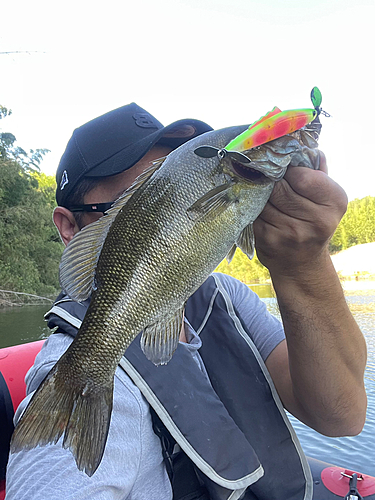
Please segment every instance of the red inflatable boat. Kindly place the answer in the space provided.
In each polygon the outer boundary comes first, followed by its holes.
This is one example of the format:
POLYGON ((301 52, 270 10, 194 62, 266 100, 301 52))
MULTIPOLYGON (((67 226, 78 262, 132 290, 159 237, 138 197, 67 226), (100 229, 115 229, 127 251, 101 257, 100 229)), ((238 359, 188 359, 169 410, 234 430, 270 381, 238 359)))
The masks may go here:
MULTIPOLYGON (((5 476, 8 457, 10 440, 13 430, 13 418, 15 410, 26 395, 25 378, 26 373, 33 363, 44 342, 44 340, 21 345, 0 349, 0 426, 1 430, 0 437, 0 500, 5 499, 5 489, 6 485, 5 476)), ((354 500, 375 500, 375 478, 355 471, 336 466, 308 457, 308 461, 311 469, 314 483, 313 500, 337 500, 341 499, 354 500)))

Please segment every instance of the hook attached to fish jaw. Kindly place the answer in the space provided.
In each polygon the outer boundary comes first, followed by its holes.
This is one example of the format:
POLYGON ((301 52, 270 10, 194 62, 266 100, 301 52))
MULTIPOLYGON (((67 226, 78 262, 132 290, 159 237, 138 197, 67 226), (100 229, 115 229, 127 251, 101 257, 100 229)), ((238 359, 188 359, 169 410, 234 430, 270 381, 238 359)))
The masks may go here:
POLYGON ((209 145, 205 145, 197 148, 194 151, 195 154, 203 158, 212 158, 216 156, 218 157, 220 161, 227 157, 235 160, 243 164, 251 163, 251 161, 248 157, 241 153, 237 151, 229 151, 224 148, 220 149, 209 145))

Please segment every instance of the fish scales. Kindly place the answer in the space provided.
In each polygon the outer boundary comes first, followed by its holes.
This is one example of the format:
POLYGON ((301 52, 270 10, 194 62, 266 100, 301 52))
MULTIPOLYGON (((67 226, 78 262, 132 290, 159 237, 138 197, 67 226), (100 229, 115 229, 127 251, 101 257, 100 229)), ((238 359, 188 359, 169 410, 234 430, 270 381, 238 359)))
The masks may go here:
MULTIPOLYGON (((193 154, 190 148, 186 148, 188 152, 180 151, 180 155, 191 154, 191 161, 184 168, 184 175, 176 178, 176 166, 171 155, 160 170, 146 186, 140 188, 127 203, 126 210, 119 215, 109 232, 98 263, 97 272, 97 281, 104 284, 93 296, 89 311, 100 307, 105 309, 111 321, 117 320, 116 326, 129 333, 123 342, 113 342, 119 349, 118 355, 119 359, 127 346, 145 325, 154 323, 158 317, 165 315, 181 306, 198 286, 225 256, 239 232, 239 227, 234 224, 233 215, 227 214, 214 221, 216 230, 208 232, 205 224, 197 224, 187 216, 187 209, 205 193, 215 187, 215 182, 209 180, 205 183, 202 179, 202 161, 193 154), (122 256, 130 247, 132 250, 123 265, 116 267, 122 256), (190 190, 189 186, 197 186, 196 190, 190 190), (207 249, 212 250, 207 260, 207 249), (127 311, 126 317, 122 314, 123 309, 127 311)), ((104 335, 97 321, 92 326, 95 330, 95 335, 104 335)))
POLYGON ((62 285, 75 300, 83 300, 91 294, 91 302, 77 337, 49 374, 32 399, 16 429, 12 442, 12 451, 57 441, 64 434, 63 447, 71 449, 79 469, 91 476, 100 464, 105 447, 112 408, 114 372, 125 350, 142 330, 141 345, 147 357, 156 364, 167 363, 177 346, 183 318, 183 308, 186 301, 236 245, 251 257, 253 252, 252 223, 263 209, 272 191, 275 181, 283 177, 287 165, 303 161, 314 168, 313 161, 306 161, 307 151, 301 137, 279 138, 244 154, 253 159, 249 167, 229 158, 202 158, 194 153, 197 147, 205 145, 223 148, 248 127, 240 126, 206 133, 186 143, 170 153, 153 175, 121 197, 106 217, 83 229, 70 243, 64 253, 61 266, 62 285), (81 261, 85 251, 89 253, 87 263, 81 261), (34 425, 35 417, 47 425, 34 425))

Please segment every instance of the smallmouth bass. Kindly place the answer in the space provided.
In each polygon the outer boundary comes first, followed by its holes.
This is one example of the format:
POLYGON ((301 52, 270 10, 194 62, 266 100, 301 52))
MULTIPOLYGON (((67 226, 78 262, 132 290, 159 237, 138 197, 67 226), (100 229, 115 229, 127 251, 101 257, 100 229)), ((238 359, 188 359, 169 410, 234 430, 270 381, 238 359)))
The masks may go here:
POLYGON ((253 223, 269 199, 275 182, 283 177, 289 165, 319 168, 319 154, 316 148, 321 125, 317 116, 313 122, 304 127, 249 150, 241 150, 239 157, 224 148, 246 130, 245 126, 227 128, 206 133, 184 144, 154 164, 139 177, 135 184, 117 200, 106 216, 87 226, 74 237, 64 252, 60 267, 61 286, 74 300, 82 301, 91 295, 91 303, 76 338, 35 393, 16 428, 11 445, 12 452, 58 441, 64 433, 63 446, 70 449, 80 470, 91 476, 100 464, 105 449, 112 409, 114 373, 124 352, 137 335, 142 332, 141 345, 146 357, 156 365, 167 363, 178 345, 185 303, 226 256, 230 259, 238 246, 251 259, 254 252, 253 223), (198 153, 202 147, 209 153, 202 158, 198 153))

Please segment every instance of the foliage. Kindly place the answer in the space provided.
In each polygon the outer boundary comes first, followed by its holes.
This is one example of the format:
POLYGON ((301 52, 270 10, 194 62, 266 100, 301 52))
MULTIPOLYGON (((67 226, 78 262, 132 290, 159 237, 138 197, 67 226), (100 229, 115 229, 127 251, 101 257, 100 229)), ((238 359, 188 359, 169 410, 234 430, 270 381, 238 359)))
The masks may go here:
MULTIPOLYGON (((362 199, 356 199, 349 202, 347 211, 331 240, 330 245, 330 253, 334 253, 358 244, 373 242, 375 241, 375 197, 368 196, 362 199)), ((259 261, 256 257, 251 261, 241 251, 237 249, 236 253, 230 265, 225 260, 218 266, 217 270, 235 277, 243 282, 248 283, 264 282, 270 279, 269 272, 259 261)))
MULTIPOLYGON (((39 171, 39 164, 47 149, 32 150, 28 153, 15 145, 16 138, 10 133, 0 132, 0 288, 22 292, 45 295, 56 293, 59 288, 58 279, 58 267, 63 247, 52 221, 51 213, 55 205, 55 179, 39 171)), ((375 198, 369 196, 360 200, 357 199, 349 203, 347 212, 340 223, 330 243, 330 252, 336 252, 357 244, 375 241, 375 198)), ((224 260, 216 270, 235 277, 246 283, 264 282, 270 279, 269 272, 256 257, 251 261, 238 249, 230 265, 224 260)), ((12 111, 0 106, 0 120, 10 115, 12 111)))
POLYGON ((370 243, 375 241, 375 197, 367 196, 367 197, 349 202, 347 211, 340 223, 330 242, 330 249, 331 253, 337 252, 358 244, 370 243))
MULTIPOLYGON (((18 146, 15 146, 16 138, 12 133, 6 132, 0 132, 0 161, 11 160, 15 161, 27 172, 39 172, 39 165, 44 155, 50 150, 46 149, 42 149, 30 150, 28 154, 25 150, 18 146)), ((0 120, 11 115, 12 111, 0 105, 0 120)))
POLYGON ((256 256, 250 261, 249 259, 241 250, 237 249, 235 254, 230 264, 225 260, 221 262, 216 270, 234 277, 245 283, 251 283, 264 282, 270 279, 270 277, 268 269, 262 265, 256 256))
MULTIPOLYGON (((32 150, 29 154, 22 152, 22 159, 19 154, 20 149, 14 146, 15 139, 13 135, 2 133, 0 137, 0 288, 22 292, 41 294, 55 294, 59 287, 58 280, 58 266, 63 247, 52 221, 52 210, 55 204, 54 198, 55 184, 54 178, 38 172, 39 168, 39 163, 46 150, 32 150)), ((9 116, 10 112, 5 107, 0 107, 0 117, 9 116)))

